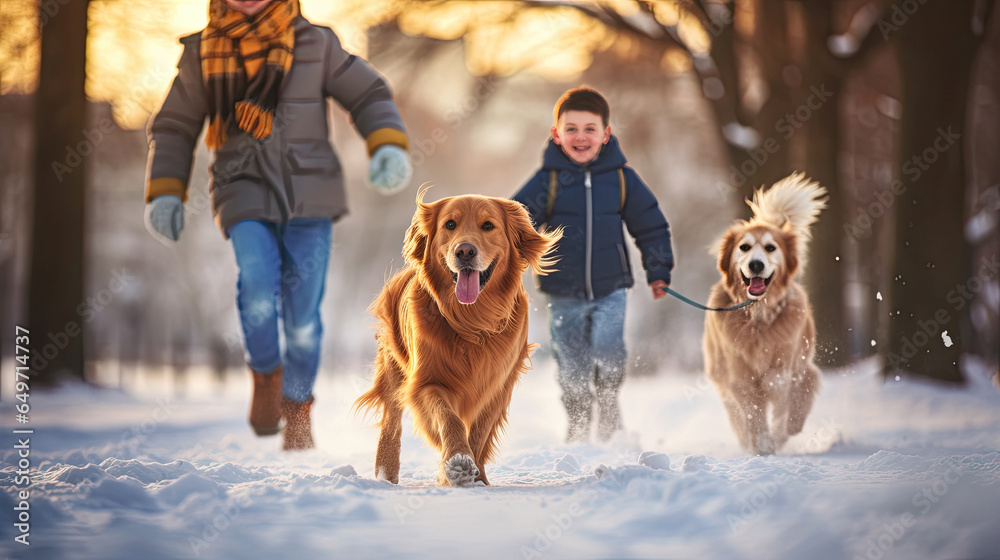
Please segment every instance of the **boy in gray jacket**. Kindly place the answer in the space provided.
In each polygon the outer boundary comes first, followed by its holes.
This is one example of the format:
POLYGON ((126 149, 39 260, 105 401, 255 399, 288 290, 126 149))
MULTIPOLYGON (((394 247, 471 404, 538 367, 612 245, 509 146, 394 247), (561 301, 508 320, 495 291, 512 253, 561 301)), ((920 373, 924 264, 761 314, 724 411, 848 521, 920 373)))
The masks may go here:
POLYGON ((332 29, 311 24, 300 15, 298 0, 210 0, 210 23, 203 31, 181 38, 184 48, 175 80, 161 109, 150 123, 146 223, 152 236, 166 242, 176 241, 183 226, 183 209, 196 143, 207 119, 206 145, 214 152, 210 191, 214 219, 224 236, 232 242, 239 270, 237 302, 244 336, 246 359, 252 374, 254 391, 248 420, 257 435, 276 435, 282 417, 284 450, 313 448, 310 421, 313 387, 318 368, 322 330, 319 307, 324 289, 332 223, 347 212, 341 165, 329 141, 326 99, 330 96, 350 112, 356 130, 365 138, 370 157, 369 184, 388 195, 405 187, 411 174, 405 128, 387 82, 364 61, 344 51, 332 29), (280 345, 279 325, 285 336, 284 353, 280 345), (319 266, 302 264, 320 258, 319 266))

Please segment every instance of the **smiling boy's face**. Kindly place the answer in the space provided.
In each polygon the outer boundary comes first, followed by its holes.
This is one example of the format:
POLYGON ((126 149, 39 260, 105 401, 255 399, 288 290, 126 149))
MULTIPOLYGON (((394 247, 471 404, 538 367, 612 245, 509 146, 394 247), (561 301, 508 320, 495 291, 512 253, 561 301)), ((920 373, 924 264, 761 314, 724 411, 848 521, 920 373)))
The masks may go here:
POLYGON ((559 120, 551 129, 552 138, 573 161, 580 164, 586 163, 594 159, 598 154, 602 146, 608 142, 611 132, 610 126, 604 126, 601 116, 587 111, 569 110, 560 115, 559 120))

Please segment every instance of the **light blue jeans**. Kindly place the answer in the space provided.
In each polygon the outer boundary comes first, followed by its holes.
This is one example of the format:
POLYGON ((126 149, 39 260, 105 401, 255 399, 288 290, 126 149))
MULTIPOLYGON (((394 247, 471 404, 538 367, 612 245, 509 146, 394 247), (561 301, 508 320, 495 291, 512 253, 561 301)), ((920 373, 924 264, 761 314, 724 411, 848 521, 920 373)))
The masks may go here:
POLYGON ((332 222, 328 219, 296 219, 284 225, 251 220, 238 222, 228 229, 239 270, 237 289, 237 302, 244 338, 246 363, 255 371, 265 373, 273 371, 280 365, 284 365, 283 396, 297 402, 306 402, 311 396, 319 365, 322 333, 320 305, 324 291, 331 242, 332 222), (284 331, 284 354, 281 347, 280 333, 284 331))
POLYGON ((627 289, 622 288, 594 301, 588 301, 571 297, 549 296, 550 330, 553 351, 558 367, 557 380, 563 392, 562 399, 570 419, 569 440, 585 440, 589 433, 593 402, 596 395, 600 417, 598 424, 600 440, 606 439, 621 426, 617 397, 625 374, 627 355, 624 339, 624 328, 627 289))

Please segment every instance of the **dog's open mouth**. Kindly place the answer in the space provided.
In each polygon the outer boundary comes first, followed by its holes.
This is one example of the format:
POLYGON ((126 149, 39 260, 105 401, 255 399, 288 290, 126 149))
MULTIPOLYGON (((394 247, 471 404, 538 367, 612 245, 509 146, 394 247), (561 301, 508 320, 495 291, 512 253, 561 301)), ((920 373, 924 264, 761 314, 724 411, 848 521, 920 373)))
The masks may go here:
POLYGON ((456 272, 452 272, 453 281, 456 286, 455 290, 457 299, 463 304, 471 304, 475 302, 480 292, 489 280, 497 263, 496 258, 485 271, 480 271, 470 268, 464 268, 456 272))
POLYGON ((743 275, 742 277, 744 282, 747 287, 748 293, 751 297, 760 297, 765 293, 770 283, 773 276, 766 278, 757 276, 748 278, 747 276, 743 275))

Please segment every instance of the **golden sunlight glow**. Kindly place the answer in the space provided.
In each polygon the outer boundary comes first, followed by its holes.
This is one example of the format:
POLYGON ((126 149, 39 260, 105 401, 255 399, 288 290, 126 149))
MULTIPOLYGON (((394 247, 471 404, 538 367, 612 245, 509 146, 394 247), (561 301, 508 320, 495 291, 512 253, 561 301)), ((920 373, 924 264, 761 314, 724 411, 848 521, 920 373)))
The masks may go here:
POLYGON ((630 17, 640 12, 640 9, 634 0, 604 0, 594 3, 611 8, 625 17, 630 17))
POLYGON ((711 47, 711 41, 710 37, 699 21, 694 16, 688 15, 682 15, 678 24, 678 34, 682 40, 692 52, 699 53, 707 53, 711 47))
MULTIPOLYGON (((567 7, 525 9, 519 2, 483 0, 429 3, 400 0, 301 0, 303 14, 311 21, 334 28, 347 50, 366 55, 368 28, 397 18, 401 32, 445 40, 464 38, 467 68, 475 75, 507 75, 526 70, 545 77, 563 79, 579 74, 591 64, 594 52, 612 48, 623 53, 633 52, 638 44, 626 34, 621 35, 575 9, 567 7)), ((111 102, 117 122, 125 127, 141 128, 163 99, 176 72, 176 64, 182 50, 177 38, 200 30, 206 25, 208 0, 173 0, 165 3, 152 0, 90 0, 87 70, 87 93, 93 100, 111 102)), ((37 82, 38 51, 37 36, 38 0, 0 0, 0 94, 31 91, 37 82)), ((678 23, 680 36, 696 50, 708 50, 709 38, 692 17, 683 15, 672 0, 654 4, 655 15, 662 23, 678 23)), ((627 17, 639 10, 634 0, 599 0, 601 5, 612 7, 627 17)), ((664 58, 664 68, 683 68, 677 52, 664 58)))
POLYGON ((668 26, 676 25, 679 19, 679 8, 672 2, 657 2, 653 4, 654 15, 661 24, 668 26))
POLYGON ((523 11, 515 15, 511 21, 482 27, 468 38, 467 58, 469 70, 475 74, 495 73, 501 75, 508 75, 526 68, 544 76, 556 78, 568 78, 586 69, 591 63, 593 51, 605 41, 608 33, 602 25, 577 11, 563 8, 523 11))
POLYGON ((412 35, 421 35, 444 40, 457 39, 474 27, 476 23, 501 21, 514 13, 516 6, 512 4, 492 2, 479 4, 471 2, 456 2, 433 5, 415 5, 402 14, 399 21, 400 29, 405 33, 412 35))
MULTIPOLYGON (((207 0, 175 0, 171 2, 152 2, 148 0, 91 0, 88 17, 87 93, 92 100, 111 101, 116 119, 122 127, 141 128, 162 101, 176 73, 176 64, 182 51, 178 38, 202 29, 207 23, 207 0)), ((37 0, 1 0, 0 20, 4 30, 0 38, 0 94, 32 91, 38 79, 37 0)), ((365 29, 393 16, 389 1, 345 0, 333 3, 320 0, 302 0, 302 12, 312 21, 334 27, 346 49, 361 53, 367 49, 365 29)))
POLYGON ((526 69, 549 78, 566 78, 577 74, 590 66, 594 49, 608 44, 609 35, 614 35, 595 20, 572 8, 560 7, 554 8, 524 9, 511 2, 458 2, 451 4, 425 5, 412 8, 400 18, 400 30, 411 35, 421 35, 446 40, 464 36, 468 70, 477 75, 491 74, 506 75, 526 69))
POLYGON ((735 4, 734 27, 737 33, 744 37, 751 37, 756 27, 756 14, 753 2, 741 2, 735 4))
POLYGON ((37 78, 40 51, 38 46, 37 3, 26 0, 0 0, 0 74, 0 95, 25 90, 25 84, 32 84, 37 78))
POLYGON ((679 73, 689 71, 693 65, 691 58, 686 51, 675 48, 666 50, 661 60, 661 68, 672 73, 679 73))

